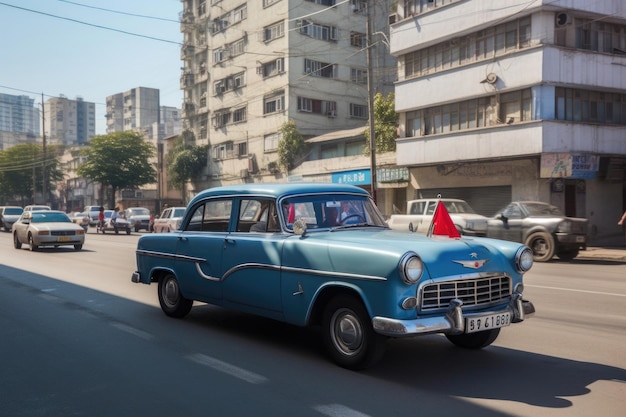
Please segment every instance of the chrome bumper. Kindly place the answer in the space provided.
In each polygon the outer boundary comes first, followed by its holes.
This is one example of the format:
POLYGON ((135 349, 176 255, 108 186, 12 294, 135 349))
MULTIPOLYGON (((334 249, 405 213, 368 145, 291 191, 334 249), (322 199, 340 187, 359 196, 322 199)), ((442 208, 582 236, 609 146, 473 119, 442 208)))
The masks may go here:
POLYGON ((376 332, 380 334, 392 337, 399 337, 433 333, 458 334, 464 333, 465 329, 465 318, 505 312, 511 313, 511 323, 517 323, 523 321, 525 318, 530 317, 535 313, 534 305, 529 301, 523 300, 521 294, 515 292, 511 301, 504 310, 484 311, 472 313, 463 313, 461 300, 456 299, 451 302, 446 314, 441 316, 410 320, 399 320, 383 317, 374 317, 372 320, 373 327, 376 332))

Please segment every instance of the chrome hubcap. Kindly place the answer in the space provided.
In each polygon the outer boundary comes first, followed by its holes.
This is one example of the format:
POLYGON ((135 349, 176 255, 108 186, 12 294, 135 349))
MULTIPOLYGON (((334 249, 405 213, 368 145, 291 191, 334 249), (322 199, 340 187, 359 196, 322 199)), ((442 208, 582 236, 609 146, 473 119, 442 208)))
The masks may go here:
POLYGON ((361 347, 363 342, 363 330, 361 324, 356 316, 349 310, 339 310, 334 314, 332 322, 333 342, 338 350, 342 351, 345 355, 353 355, 357 353, 361 347))

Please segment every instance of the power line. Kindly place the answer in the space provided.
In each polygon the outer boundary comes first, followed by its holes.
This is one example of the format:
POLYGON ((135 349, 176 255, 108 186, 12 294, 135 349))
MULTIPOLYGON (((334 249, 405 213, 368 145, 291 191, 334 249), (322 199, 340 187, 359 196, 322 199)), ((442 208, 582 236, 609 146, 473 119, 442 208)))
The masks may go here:
POLYGON ((58 1, 74 5, 108 12, 118 14, 135 17, 157 20, 179 23, 179 21, 177 20, 170 19, 140 14, 136 14, 125 12, 109 9, 93 6, 78 3, 66 0, 58 0, 58 1))

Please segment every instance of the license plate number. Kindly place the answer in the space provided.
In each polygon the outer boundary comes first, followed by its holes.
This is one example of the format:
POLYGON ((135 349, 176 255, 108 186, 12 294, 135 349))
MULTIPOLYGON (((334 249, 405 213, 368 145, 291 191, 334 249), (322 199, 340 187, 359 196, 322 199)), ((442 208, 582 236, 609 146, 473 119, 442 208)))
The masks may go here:
POLYGON ((70 241, 70 238, 68 237, 58 237, 57 241, 59 242, 63 242, 70 241))
POLYGON ((493 329, 508 326, 511 324, 510 316, 510 312, 505 312, 501 313, 475 317, 467 318, 466 319, 465 333, 471 333, 493 329))

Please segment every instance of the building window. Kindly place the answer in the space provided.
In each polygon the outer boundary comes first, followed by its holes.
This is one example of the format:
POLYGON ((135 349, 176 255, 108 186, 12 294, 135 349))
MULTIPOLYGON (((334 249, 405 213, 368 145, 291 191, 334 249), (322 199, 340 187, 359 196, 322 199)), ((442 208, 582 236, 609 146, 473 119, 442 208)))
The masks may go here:
POLYGON ((240 142, 236 144, 236 152, 237 156, 243 156, 248 154, 248 146, 247 142, 240 142))
POLYGON ((299 32, 302 34, 316 39, 329 41, 330 40, 338 40, 338 29, 333 26, 322 25, 314 23, 308 20, 297 20, 296 23, 297 28, 299 28, 299 32))
POLYGON ((263 0, 263 6, 264 8, 276 3, 281 0, 263 0))
POLYGON ((240 55, 244 53, 245 51, 245 41, 243 38, 232 43, 227 47, 230 51, 230 56, 232 57, 240 55))
POLYGON ((320 149, 320 153, 321 159, 325 159, 338 157, 343 155, 339 155, 338 145, 336 144, 322 144, 320 149))
POLYGON ((304 58, 304 70, 305 74, 318 77, 333 78, 337 78, 337 64, 327 63, 304 58))
POLYGON ((284 73, 284 58, 279 58, 266 63, 265 63, 258 67, 257 68, 257 74, 262 75, 263 78, 265 78, 283 73, 284 73))
POLYGON ((367 70, 363 69, 353 68, 351 68, 351 82, 360 84, 364 84, 367 83, 367 70))
POLYGON ((245 73, 241 72, 222 79, 218 80, 214 82, 214 89, 216 96, 224 93, 244 86, 245 84, 245 73))
POLYGON ((284 36, 284 22, 281 22, 265 27, 261 33, 262 41, 268 42, 277 38, 284 36))
POLYGON ((220 110, 215 112, 212 118, 212 124, 215 129, 223 127, 229 123, 230 121, 231 114, 229 110, 220 110))
POLYGON ((265 152, 272 151, 276 151, 278 148, 280 140, 283 136, 279 133, 273 133, 264 136, 264 150, 265 152))
POLYGON ((366 38, 364 33, 356 32, 352 31, 351 33, 350 31, 350 42, 351 46, 362 48, 365 46, 366 42, 366 38))
POLYGON ((336 2, 334 1, 336 0, 306 0, 306 1, 321 5, 326 6, 334 6, 336 2))
POLYGON ((246 121, 246 107, 242 107, 244 108, 240 108, 233 111, 233 123, 237 123, 246 121))
POLYGON ((329 117, 336 117, 336 102, 332 101, 320 100, 303 97, 298 97, 298 111, 304 112, 308 112, 325 115, 329 117))
POLYGON ((215 19, 211 23, 210 30, 212 34, 215 34, 225 30, 226 28, 247 18, 247 4, 243 4, 235 9, 226 13, 215 19))
POLYGON ((367 119, 368 117, 368 110, 367 105, 356 104, 354 103, 350 103, 350 117, 357 118, 367 119))
POLYGON ((353 13, 365 13, 366 11, 367 5, 367 1, 365 0, 350 0, 351 9, 353 13))
POLYGON ((264 115, 269 114, 280 112, 284 110, 284 91, 282 91, 278 94, 275 94, 269 97, 265 97, 263 103, 264 107, 263 112, 264 115))
POLYGON ((525 48, 530 47, 531 20, 529 16, 515 21, 503 24, 466 36, 454 39, 420 50, 404 55, 399 61, 401 72, 406 79, 437 72, 498 56, 525 48))
POLYGON ((599 20, 594 20, 577 18, 573 18, 565 13, 559 13, 554 17, 564 19, 564 21, 555 25, 555 37, 557 45, 612 54, 622 55, 626 54, 626 25, 621 24, 609 23, 599 20))
POLYGON ((213 159, 221 160, 236 157, 234 150, 234 145, 232 141, 229 141, 213 146, 213 159))
POLYGON ((555 104, 557 120, 562 120, 578 122, 586 122, 608 124, 626 125, 626 94, 611 93, 595 91, 565 88, 558 87, 555 92, 556 96, 555 104))

